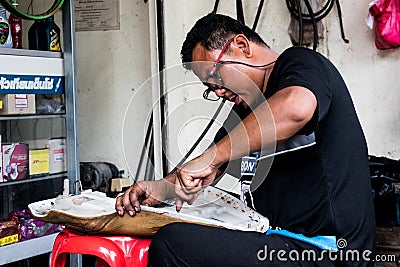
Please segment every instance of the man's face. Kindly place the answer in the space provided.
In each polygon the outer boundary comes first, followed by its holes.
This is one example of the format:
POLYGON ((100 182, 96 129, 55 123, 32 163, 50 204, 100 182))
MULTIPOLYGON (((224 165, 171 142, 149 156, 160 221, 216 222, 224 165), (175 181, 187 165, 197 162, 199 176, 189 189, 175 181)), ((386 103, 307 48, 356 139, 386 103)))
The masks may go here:
POLYGON ((214 64, 219 59, 222 61, 227 60, 238 61, 243 60, 234 48, 228 53, 221 54, 222 50, 212 51, 206 50, 202 45, 198 44, 194 49, 192 55, 192 70, 206 86, 209 86, 209 94, 215 93, 215 95, 229 101, 246 108, 257 101, 261 94, 260 90, 249 77, 251 77, 250 68, 236 64, 214 64))

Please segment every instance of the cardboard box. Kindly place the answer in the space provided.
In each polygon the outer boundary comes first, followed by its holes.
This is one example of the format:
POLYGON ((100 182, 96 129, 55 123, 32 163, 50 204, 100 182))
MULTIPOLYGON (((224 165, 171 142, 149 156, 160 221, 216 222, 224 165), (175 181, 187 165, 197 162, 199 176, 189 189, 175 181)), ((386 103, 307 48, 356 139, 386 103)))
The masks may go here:
POLYGON ((46 145, 47 145, 49 139, 37 139, 33 140, 24 140, 24 143, 28 144, 30 150, 43 149, 47 149, 46 145))
POLYGON ((45 174, 49 173, 49 166, 50 168, 49 159, 49 150, 45 148, 41 149, 29 150, 29 175, 38 175, 45 174))
POLYGON ((60 138, 40 139, 23 141, 29 144, 29 148, 32 150, 45 148, 49 150, 49 173, 51 174, 63 172, 67 171, 66 162, 66 148, 65 144, 66 144, 65 138, 62 137, 60 138))
POLYGON ((8 94, 4 95, 0 95, 0 101, 2 101, 2 109, 0 109, 0 114, 6 115, 27 114, 35 114, 36 112, 35 99, 35 95, 33 94, 8 94))
POLYGON ((6 144, 2 145, 2 152, 3 162, 2 166, 3 172, 3 182, 10 181, 22 180, 27 178, 29 171, 28 172, 29 166, 29 149, 27 144, 17 143, 13 143, 11 144, 6 144))
POLYGON ((65 138, 51 138, 53 139, 48 139, 47 142, 46 146, 49 150, 50 164, 50 168, 49 173, 52 174, 61 172, 65 172, 67 171, 66 160, 66 143, 65 138))

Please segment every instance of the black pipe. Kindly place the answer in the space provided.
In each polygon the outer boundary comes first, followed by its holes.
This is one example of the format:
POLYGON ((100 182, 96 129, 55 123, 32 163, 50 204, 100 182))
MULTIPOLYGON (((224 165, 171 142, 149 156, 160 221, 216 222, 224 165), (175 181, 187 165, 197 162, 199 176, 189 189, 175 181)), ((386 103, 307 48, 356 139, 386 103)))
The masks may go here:
POLYGON ((205 128, 201 134, 195 142, 190 149, 180 161, 169 174, 171 174, 175 172, 178 167, 182 165, 191 154, 198 145, 203 138, 211 127, 220 112, 226 101, 224 98, 218 107, 218 108, 211 119, 208 124, 205 128))
POLYGON ((214 6, 212 13, 216 14, 219 4, 219 0, 216 0, 214 6))
MULTIPOLYGON (((139 177, 141 169, 143 162, 144 156, 146 151, 150 146, 152 150, 153 148, 148 144, 153 142, 149 142, 150 136, 154 135, 153 134, 153 115, 151 115, 149 123, 147 129, 144 142, 139 160, 138 166, 136 171, 135 180, 139 177)), ((149 159, 153 158, 152 153, 151 155, 148 151, 148 157, 149 159)))
MULTIPOLYGON (((160 125, 164 125, 166 120, 167 109, 167 105, 165 97, 166 92, 164 90, 164 83, 165 79, 164 75, 165 63, 165 40, 164 17, 164 7, 163 0, 156 0, 157 17, 158 49, 158 56, 160 79, 160 96, 161 120, 160 125)), ((166 132, 162 131, 161 141, 162 145, 162 175, 164 176, 168 171, 168 163, 164 148, 167 140, 166 132)))
POLYGON ((236 0, 236 8, 237 16, 237 20, 244 25, 246 25, 245 22, 244 14, 243 9, 242 0, 236 0))

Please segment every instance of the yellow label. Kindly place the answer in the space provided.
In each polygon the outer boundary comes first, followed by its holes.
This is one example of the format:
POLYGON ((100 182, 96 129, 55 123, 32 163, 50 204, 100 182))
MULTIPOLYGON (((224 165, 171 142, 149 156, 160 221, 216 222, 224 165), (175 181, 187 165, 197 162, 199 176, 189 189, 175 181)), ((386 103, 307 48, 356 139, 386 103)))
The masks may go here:
POLYGON ((60 40, 58 35, 55 31, 54 29, 50 31, 50 51, 61 51, 60 40))
POLYGON ((2 246, 18 242, 18 234, 13 234, 15 235, 8 236, 1 238, 0 239, 0 246, 2 246))
POLYGON ((0 100, 0 109, 4 108, 3 107, 3 101, 0 100))
POLYGON ((49 168, 50 164, 49 159, 49 150, 47 149, 40 149, 36 150, 30 150, 29 153, 29 174, 32 175, 47 173, 49 173, 49 168))

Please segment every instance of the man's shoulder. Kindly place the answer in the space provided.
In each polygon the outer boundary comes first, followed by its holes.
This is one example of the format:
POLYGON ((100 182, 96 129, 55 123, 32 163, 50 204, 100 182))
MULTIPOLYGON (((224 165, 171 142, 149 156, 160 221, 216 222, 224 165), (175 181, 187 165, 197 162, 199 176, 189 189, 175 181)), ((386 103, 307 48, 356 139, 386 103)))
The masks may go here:
POLYGON ((301 56, 308 57, 313 57, 313 56, 317 57, 321 57, 322 55, 319 53, 311 49, 305 47, 297 46, 291 46, 293 47, 286 48, 280 55, 281 58, 286 58, 288 57, 293 58, 293 56, 298 57, 303 57, 301 56))
POLYGON ((291 70, 294 68, 298 70, 304 69, 305 67, 309 70, 313 69, 317 71, 324 69, 330 69, 332 64, 326 57, 318 52, 311 49, 304 47, 294 46, 285 49, 279 56, 276 62, 277 69, 278 73, 288 71, 289 69, 291 70))

